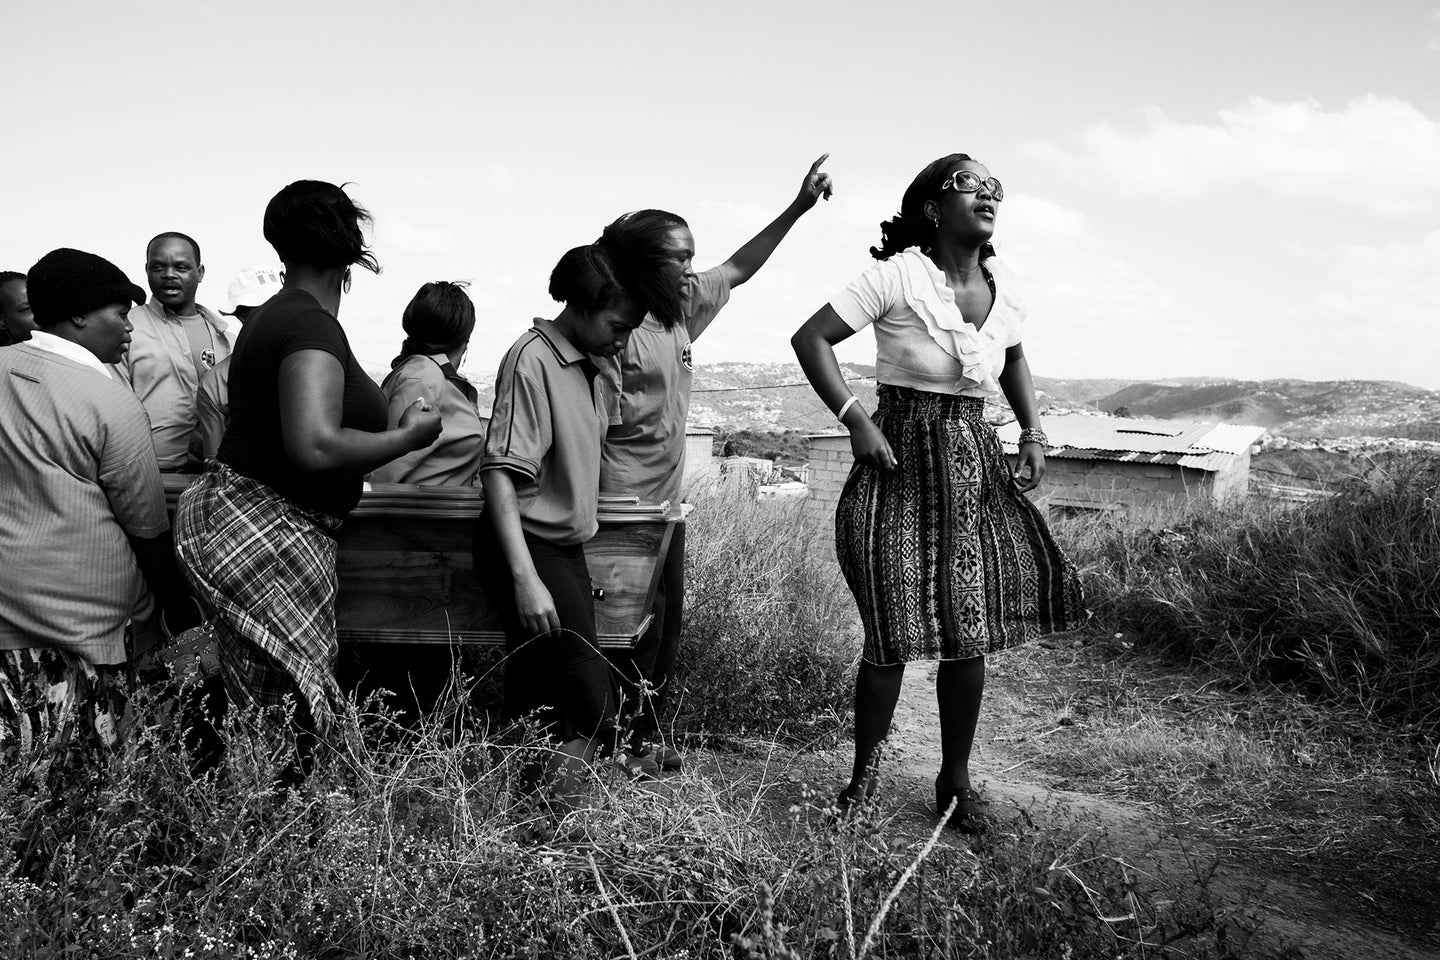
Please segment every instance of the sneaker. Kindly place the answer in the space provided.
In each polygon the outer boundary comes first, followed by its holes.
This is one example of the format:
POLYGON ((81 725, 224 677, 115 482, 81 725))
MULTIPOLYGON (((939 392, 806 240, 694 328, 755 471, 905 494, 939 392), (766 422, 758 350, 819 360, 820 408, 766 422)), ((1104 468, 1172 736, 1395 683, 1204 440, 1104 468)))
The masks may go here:
POLYGON ((656 769, 671 772, 678 771, 683 768, 683 755, 673 748, 662 743, 651 744, 642 741, 637 743, 633 741, 626 749, 626 754, 633 758, 641 758, 656 769))

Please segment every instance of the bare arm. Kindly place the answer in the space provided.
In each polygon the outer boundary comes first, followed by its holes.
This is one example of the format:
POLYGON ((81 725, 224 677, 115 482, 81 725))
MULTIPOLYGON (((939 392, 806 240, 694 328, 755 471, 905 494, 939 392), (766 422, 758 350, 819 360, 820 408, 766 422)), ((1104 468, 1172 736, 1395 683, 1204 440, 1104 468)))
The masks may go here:
MULTIPOLYGON (((1040 421, 1031 372, 1021 344, 1007 348, 1005 367, 999 378, 999 384, 1022 428, 1040 428, 1040 421)), ((1037 488, 1045 471, 1045 452, 1042 444, 1031 442, 1020 445, 1016 465, 1015 478, 1018 488, 1023 492, 1037 488)))
MULTIPOLYGON (((851 336, 853 332, 828 303, 815 313, 792 337, 791 342, 800 364, 816 393, 832 412, 837 412, 852 397, 834 354, 834 346, 851 336)), ((871 467, 887 470, 896 467, 896 460, 888 442, 859 403, 853 403, 846 411, 842 422, 850 432, 852 451, 857 461, 871 467)))
POLYGON ((794 200, 779 216, 736 251, 718 268, 725 274, 730 287, 740 286, 751 278, 762 267, 794 225, 823 196, 827 201, 834 191, 830 175, 819 170, 828 157, 828 152, 815 161, 810 167, 794 200))
POLYGON ((324 350, 306 349, 287 355, 281 362, 279 374, 280 415, 283 442, 288 457, 303 470, 313 472, 340 470, 364 474, 410 451, 428 447, 440 434, 440 413, 418 403, 401 415, 398 428, 374 433, 342 427, 344 369, 339 359, 324 350))
POLYGON ((507 470, 493 468, 481 471, 481 481, 485 496, 486 511, 499 539, 514 581, 517 609, 522 626, 532 637, 545 635, 559 629, 561 624, 551 595, 539 577, 524 538, 513 477, 507 470))
POLYGON ((196 398, 196 427, 191 436, 189 447, 189 456, 193 465, 198 466, 216 455, 226 428, 226 414, 220 407, 218 396, 218 380, 211 370, 201 382, 196 398))

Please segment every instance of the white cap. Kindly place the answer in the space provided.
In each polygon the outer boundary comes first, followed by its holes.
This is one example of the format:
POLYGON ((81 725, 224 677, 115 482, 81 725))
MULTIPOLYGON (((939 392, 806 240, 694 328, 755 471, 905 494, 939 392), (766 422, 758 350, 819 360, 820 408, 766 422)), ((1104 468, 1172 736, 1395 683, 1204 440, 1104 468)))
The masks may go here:
POLYGON ((283 282, 280 270, 269 266, 254 266, 244 268, 235 272, 230 279, 228 289, 227 304, 221 312, 225 314, 233 314, 239 306, 256 307, 267 301, 272 295, 280 290, 283 282))

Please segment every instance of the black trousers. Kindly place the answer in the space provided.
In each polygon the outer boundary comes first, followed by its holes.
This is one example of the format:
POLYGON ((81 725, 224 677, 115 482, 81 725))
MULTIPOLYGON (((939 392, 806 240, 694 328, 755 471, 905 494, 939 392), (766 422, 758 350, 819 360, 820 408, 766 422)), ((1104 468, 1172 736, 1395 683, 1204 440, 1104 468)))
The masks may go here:
POLYGON ((515 721, 533 714, 556 741, 613 736, 618 699, 615 677, 597 642, 592 587, 583 544, 560 545, 526 534, 526 544, 539 577, 553 599, 563 629, 550 635, 532 636, 521 625, 515 601, 513 576, 487 513, 479 519, 473 546, 474 568, 479 581, 499 613, 506 635, 503 718, 515 721))

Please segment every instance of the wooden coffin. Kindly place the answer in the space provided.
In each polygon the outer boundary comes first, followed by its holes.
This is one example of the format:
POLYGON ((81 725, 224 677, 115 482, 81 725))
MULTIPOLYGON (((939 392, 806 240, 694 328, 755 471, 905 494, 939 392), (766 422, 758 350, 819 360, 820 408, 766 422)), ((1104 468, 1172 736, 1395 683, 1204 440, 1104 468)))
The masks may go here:
MULTIPOLYGON (((473 574, 472 537, 483 499, 477 488, 368 484, 358 505, 340 529, 337 567, 340 588, 335 609, 340 640, 362 642, 504 644, 498 616, 473 574)), ((602 647, 631 647, 649 625, 654 598, 675 523, 684 522, 678 506, 638 504, 619 498, 601 498, 599 533, 585 547, 596 598, 597 635, 602 647)), ((166 494, 171 509, 193 476, 165 475, 166 494)))

